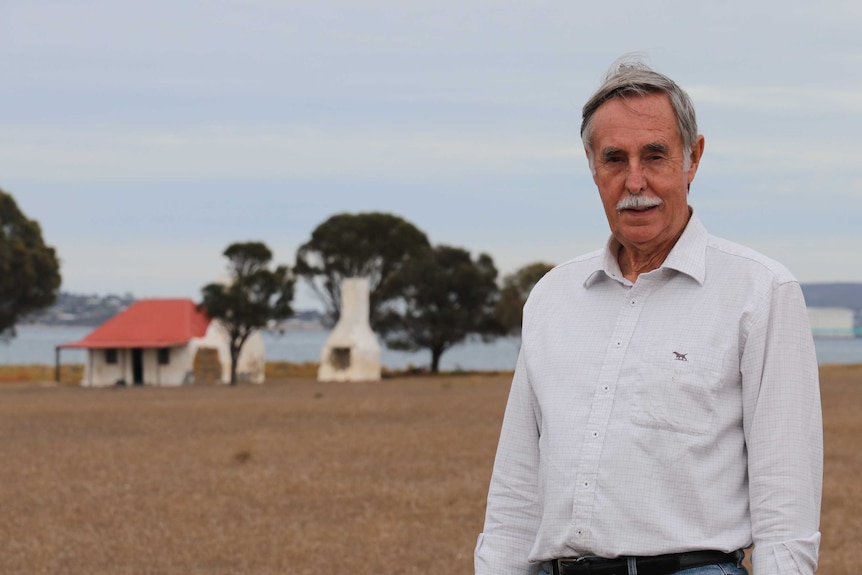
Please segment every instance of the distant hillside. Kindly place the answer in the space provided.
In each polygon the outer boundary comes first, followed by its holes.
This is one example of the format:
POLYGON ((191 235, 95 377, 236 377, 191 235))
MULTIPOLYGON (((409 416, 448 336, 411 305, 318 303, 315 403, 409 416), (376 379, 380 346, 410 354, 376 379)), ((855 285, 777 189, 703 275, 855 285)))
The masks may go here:
POLYGON ((862 328, 862 283, 820 283, 816 284, 801 284, 807 307, 829 307, 848 308, 854 310, 854 328, 858 329, 862 328))
POLYGON ((802 289, 805 297, 806 303, 809 307, 838 307, 849 308, 857 311, 857 315, 862 312, 862 283, 818 283, 814 284, 802 284, 802 289))
POLYGON ((97 326, 132 304, 136 300, 131 294, 117 295, 74 294, 66 292, 60 292, 56 302, 50 307, 29 317, 25 323, 61 326, 97 326))

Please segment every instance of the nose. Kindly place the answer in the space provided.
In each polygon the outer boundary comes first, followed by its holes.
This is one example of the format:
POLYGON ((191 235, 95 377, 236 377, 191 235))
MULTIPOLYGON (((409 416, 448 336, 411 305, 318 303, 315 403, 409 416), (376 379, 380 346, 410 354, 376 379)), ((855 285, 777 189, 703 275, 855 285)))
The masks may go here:
POLYGON ((627 191, 632 194, 638 194, 644 191, 646 187, 646 180, 642 166, 637 162, 631 162, 628 166, 628 170, 625 183, 627 191))

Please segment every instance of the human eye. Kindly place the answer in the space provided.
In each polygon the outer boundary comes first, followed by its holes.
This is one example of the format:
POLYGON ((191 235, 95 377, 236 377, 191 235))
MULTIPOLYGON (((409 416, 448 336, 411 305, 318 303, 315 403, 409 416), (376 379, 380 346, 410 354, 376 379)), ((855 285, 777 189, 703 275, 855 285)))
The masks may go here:
POLYGON ((661 163, 668 159, 668 152, 664 146, 660 145, 652 145, 647 148, 643 156, 644 160, 651 163, 661 163))
POLYGON ((626 157, 623 151, 616 147, 607 147, 601 151, 601 163, 609 167, 618 166, 626 161, 626 157))
POLYGON ((658 163, 662 162, 666 159, 665 155, 659 152, 649 152, 651 153, 645 154, 643 158, 645 162, 652 163, 658 163))

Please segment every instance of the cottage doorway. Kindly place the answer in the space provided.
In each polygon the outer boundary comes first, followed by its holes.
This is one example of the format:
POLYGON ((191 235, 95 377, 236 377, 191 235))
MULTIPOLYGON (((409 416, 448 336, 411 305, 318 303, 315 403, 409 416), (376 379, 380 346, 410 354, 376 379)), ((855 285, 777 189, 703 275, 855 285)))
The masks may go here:
POLYGON ((143 356, 143 349, 139 348, 132 348, 132 365, 133 385, 143 385, 144 381, 143 356))

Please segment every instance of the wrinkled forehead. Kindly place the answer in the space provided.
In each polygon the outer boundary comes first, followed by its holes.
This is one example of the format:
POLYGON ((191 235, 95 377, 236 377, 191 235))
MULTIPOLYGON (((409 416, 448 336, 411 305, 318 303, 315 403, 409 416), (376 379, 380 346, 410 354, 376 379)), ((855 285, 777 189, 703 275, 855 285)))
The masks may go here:
POLYGON ((592 118, 591 139, 593 147, 598 151, 611 147, 623 149, 640 148, 650 146, 662 146, 669 148, 675 145, 681 145, 681 138, 674 113, 667 96, 660 94, 648 94, 650 95, 611 99, 605 102, 598 108, 592 118))

